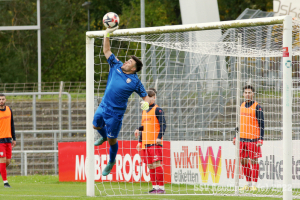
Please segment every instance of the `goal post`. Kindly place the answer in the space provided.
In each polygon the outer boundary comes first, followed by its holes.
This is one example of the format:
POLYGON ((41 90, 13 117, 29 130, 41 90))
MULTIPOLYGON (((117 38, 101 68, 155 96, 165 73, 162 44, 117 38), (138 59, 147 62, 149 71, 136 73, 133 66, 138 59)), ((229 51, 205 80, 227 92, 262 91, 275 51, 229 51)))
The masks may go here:
POLYGON ((94 169, 95 162, 94 155, 94 130, 92 125, 94 109, 94 38, 91 38, 87 37, 86 40, 86 195, 89 196, 95 196, 94 177, 95 176, 94 169))
MULTIPOLYGON (((239 116, 240 114, 240 95, 238 94, 241 94, 241 82, 240 84, 241 78, 241 58, 242 57, 238 56, 237 60, 237 79, 236 104, 236 116, 239 116)), ((239 173, 237 173, 239 170, 239 165, 235 165, 235 193, 236 195, 239 194, 239 173)), ((239 163, 240 161, 239 155, 240 153, 239 147, 240 143, 240 135, 238 134, 236 134, 236 153, 236 158, 235 156, 236 163, 239 163)), ((238 50, 239 54, 241 51, 242 39, 242 35, 240 32, 238 35, 238 50)), ((240 117, 236 117, 236 126, 237 130, 236 132, 238 133, 240 129, 240 117)))
MULTIPOLYGON (((235 129, 239 124, 239 106, 242 101, 242 86, 250 83, 256 88, 255 99, 264 109, 265 121, 265 141, 262 147, 262 156, 259 160, 259 168, 258 192, 250 192, 254 196, 281 196, 285 199, 300 198, 300 184, 296 182, 298 178, 298 159, 300 168, 300 156, 295 150, 292 144, 300 145, 296 137, 300 129, 297 118, 292 118, 292 109, 298 110, 298 105, 293 102, 300 94, 293 94, 293 88, 299 86, 293 80, 300 69, 300 33, 299 25, 289 16, 273 17, 197 24, 125 29, 118 29, 110 36, 111 50, 123 63, 131 54, 143 59, 143 71, 137 74, 147 89, 154 86, 157 90, 157 104, 164 110, 167 126, 167 130, 164 136, 165 140, 163 161, 167 194, 178 195, 208 195, 250 195, 238 190, 245 182, 245 176, 241 168, 238 149, 231 142, 236 133, 235 129), (292 65, 299 66, 292 69, 292 65)), ((136 142, 133 133, 136 128, 140 126, 141 114, 138 103, 140 98, 135 94, 131 95, 118 139, 120 147, 116 158, 117 162, 110 176, 101 177, 101 168, 107 163, 109 144, 94 148, 93 144, 99 135, 92 129, 92 122, 95 110, 101 101, 104 93, 109 70, 109 66, 104 56, 102 43, 104 31, 88 31, 86 35, 86 161, 85 165, 87 196, 95 196, 95 188, 102 195, 140 195, 152 188, 147 166, 141 162, 141 157, 135 148, 136 142)))
POLYGON ((293 149, 292 144, 292 106, 293 100, 292 102, 293 95, 292 91, 293 87, 292 80, 292 57, 293 53, 292 42, 292 16, 286 16, 283 25, 283 50, 284 48, 283 57, 283 103, 282 107, 283 111, 283 166, 284 170, 283 179, 283 199, 285 200, 292 199, 292 170, 288 170, 292 168, 292 153, 293 149))

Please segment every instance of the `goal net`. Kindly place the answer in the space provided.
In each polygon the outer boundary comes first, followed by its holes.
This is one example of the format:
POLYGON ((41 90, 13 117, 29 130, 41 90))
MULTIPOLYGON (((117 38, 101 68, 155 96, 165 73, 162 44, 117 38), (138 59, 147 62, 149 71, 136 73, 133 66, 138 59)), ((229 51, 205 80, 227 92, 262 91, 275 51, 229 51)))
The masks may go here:
MULTIPOLYGON (((300 198, 300 144, 299 103, 300 33, 299 24, 295 21, 291 22, 291 31, 284 36, 283 23, 291 18, 277 17, 214 23, 117 30, 110 38, 111 50, 120 61, 124 62, 134 54, 144 62, 144 68, 137 74, 146 88, 156 88, 157 92, 156 104, 163 109, 167 127, 163 139, 163 169, 166 194, 179 195, 195 194, 204 195, 225 195, 280 196, 291 195, 295 198, 300 198), (259 123, 259 130, 264 129, 264 140, 261 150, 262 156, 257 159, 259 169, 255 171, 254 165, 249 158, 243 165, 237 160, 238 147, 232 144, 240 119, 240 105, 245 101, 242 89, 245 85, 251 85, 255 88, 254 99, 261 107, 264 118, 264 127, 259 123), (256 190, 238 190, 250 182, 255 186, 255 172, 257 176, 256 190), (247 166, 252 173, 244 173, 247 166)), ((109 66, 103 54, 103 31, 87 32, 87 132, 94 132, 94 136, 87 134, 87 195, 92 196, 94 191, 96 195, 140 195, 152 189, 149 170, 146 164, 142 162, 140 153, 136 150, 137 140, 134 136, 134 132, 141 124, 142 113, 139 102, 141 98, 135 92, 131 95, 118 139, 119 147, 115 165, 110 175, 103 177, 101 173, 109 159, 109 146, 107 142, 93 150, 93 142, 101 136, 92 129, 92 118, 104 94, 109 71, 109 66), (95 179, 95 189, 91 189, 95 179)), ((256 154, 250 148, 246 155, 256 154)))

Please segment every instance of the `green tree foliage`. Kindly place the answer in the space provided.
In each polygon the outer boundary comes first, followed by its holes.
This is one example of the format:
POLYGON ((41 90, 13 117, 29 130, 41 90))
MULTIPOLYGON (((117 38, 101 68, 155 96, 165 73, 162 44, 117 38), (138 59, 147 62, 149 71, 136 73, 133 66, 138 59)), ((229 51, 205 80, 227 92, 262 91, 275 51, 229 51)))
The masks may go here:
MULTIPOLYGON (((0 71, 1 69, 0 80, 2 82, 25 82, 32 81, 32 75, 37 76, 37 67, 30 67, 33 66, 37 66, 37 36, 36 31, 2 31, 0 34, 0 47, 1 51, 0 58, 0 71)), ((0 26, 25 25, 32 25, 36 24, 36 19, 34 17, 36 2, 25 0, 20 2, 21 1, 1 2, 0 5, 0 26)))
MULTIPOLYGON (((85 33, 87 30, 87 10, 81 6, 85 0, 50 0, 52 1, 40 0, 41 8, 42 72, 42 82, 63 81, 85 81, 85 33)), ((28 31, 0 31, 0 47, 2 51, 0 55, 0 70, 1 68, 0 82, 37 82, 38 75, 37 31, 32 30, 28 31)), ((109 11, 118 13, 121 19, 120 28, 133 28, 140 27, 140 0, 92 0, 90 8, 91 30, 103 30, 102 18, 109 11)), ((37 25, 36 8, 36 0, 23 0, 21 1, 0 1, 0 26, 37 25)), ((146 26, 162 26, 166 24, 181 24, 179 1, 167 0, 145 0, 146 18, 146 26)))
POLYGON ((92 29, 95 30, 101 30, 105 29, 102 20, 104 15, 109 12, 114 12, 118 14, 121 19, 120 20, 122 23, 123 19, 121 16, 121 14, 123 10, 123 6, 124 6, 130 3, 131 0, 93 0, 91 6, 91 16, 92 22, 91 22, 93 26, 92 29))
MULTIPOLYGON (((42 1, 41 2, 42 58, 42 82, 61 81, 81 81, 85 80, 85 36, 87 20, 86 10, 81 5, 81 1, 60 0, 42 1)), ((1 78, 1 82, 37 82, 37 70, 38 66, 37 51, 37 31, 33 30, 29 31, 0 31, 0 48, 4 51, 0 54, 1 78)), ((24 0, 22 1, 13 1, 1 2, 0 7, 0 13, 6 13, 0 16, 1 25, 9 26, 13 25, 17 26, 24 25, 37 25, 36 8, 36 0, 24 0)))
POLYGON ((46 16, 42 15, 42 67, 43 81, 79 81, 85 80, 85 36, 87 20, 86 10, 81 5, 81 1, 54 0, 50 1, 44 1, 41 5, 43 6, 42 11, 46 16), (46 9, 50 9, 48 13, 46 9))
POLYGON ((267 11, 269 12, 273 10, 273 0, 218 0, 218 5, 220 17, 221 22, 222 21, 231 20, 235 20, 246 8, 253 9, 259 9, 263 11, 267 11))
MULTIPOLYGON (((181 17, 180 12, 179 1, 169 0, 145 0, 145 23, 146 27, 160 26, 181 24, 181 17)), ((131 0, 130 3, 123 6, 123 11, 121 17, 122 19, 121 24, 122 28, 137 28, 141 26, 140 11, 140 0, 131 0)))
MULTIPOLYGON (((81 6, 85 0, 40 0, 41 8, 42 72, 42 82, 63 81, 85 81, 85 33, 87 30, 87 10, 81 6)), ((38 57, 37 50, 37 31, 33 30, 25 31, 0 31, 0 46, 1 50, 0 59, 0 82, 37 82, 38 57)), ((140 27, 140 0, 90 0, 91 4, 90 13, 90 30, 103 30, 102 17, 108 12, 114 12, 118 14, 120 18, 120 28, 135 28, 140 27)), ((23 0, 21 1, 0 1, 0 26, 37 25, 36 8, 36 0, 23 0)), ((181 23, 180 9, 179 0, 145 0, 145 21, 146 27, 155 26, 176 25, 181 23)), ((258 9, 269 11, 272 9, 272 0, 218 0, 220 15, 221 20, 233 20, 246 8, 258 9)))

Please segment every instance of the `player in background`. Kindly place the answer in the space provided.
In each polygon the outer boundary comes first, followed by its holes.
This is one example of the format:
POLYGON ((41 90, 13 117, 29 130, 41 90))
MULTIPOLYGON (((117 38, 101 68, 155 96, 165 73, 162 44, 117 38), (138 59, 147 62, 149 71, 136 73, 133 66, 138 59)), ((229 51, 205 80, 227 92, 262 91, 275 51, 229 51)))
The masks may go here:
POLYGON ((123 64, 122 62, 117 59, 110 49, 110 44, 109 40, 110 34, 118 28, 118 27, 112 29, 108 28, 106 29, 103 41, 103 52, 110 66, 110 69, 105 93, 99 106, 94 115, 93 128, 97 130, 102 137, 93 144, 97 146, 108 140, 110 147, 109 153, 110 159, 102 173, 103 176, 107 176, 111 171, 116 161, 115 159, 118 151, 118 143, 117 138, 122 125, 122 120, 127 107, 127 103, 129 98, 133 92, 139 93, 137 94, 145 100, 141 102, 141 109, 149 109, 149 99, 146 91, 143 85, 139 79, 136 73, 142 69, 143 64, 137 57, 133 56, 123 64))
POLYGON ((4 187, 8 188, 12 187, 9 184, 7 180, 7 172, 6 168, 10 163, 12 155, 12 148, 14 148, 16 144, 15 130, 13 116, 12 110, 7 106, 5 105, 6 101, 6 98, 4 94, 0 94, 0 172, 4 183, 4 187))
MULTIPOLYGON (((246 177, 247 184, 239 190, 248 190, 257 191, 257 183, 259 172, 259 167, 258 158, 262 157, 261 148, 263 144, 264 134, 264 119, 263 110, 261 106, 257 102, 253 100, 255 89, 250 85, 246 85, 243 89, 243 95, 246 101, 242 103, 240 109, 240 132, 239 130, 240 138, 240 159, 242 166, 244 174, 246 177), (249 157, 251 161, 251 167, 248 161, 249 157)), ((233 138, 233 144, 235 145, 236 138, 233 138)))
POLYGON ((152 183, 153 189, 148 192, 154 194, 165 194, 164 183, 164 178, 162 164, 161 165, 162 157, 162 144, 163 136, 165 132, 166 128, 166 123, 163 110, 157 105, 155 104, 156 96, 157 91, 153 88, 150 88, 147 92, 150 99, 150 105, 147 111, 144 110, 142 114, 142 120, 141 124, 142 126, 135 130, 134 134, 137 139, 139 137, 139 142, 137 146, 137 151, 142 151, 142 156, 143 160, 147 165, 150 170, 150 178, 152 183), (139 132, 141 132, 140 137, 139 132))

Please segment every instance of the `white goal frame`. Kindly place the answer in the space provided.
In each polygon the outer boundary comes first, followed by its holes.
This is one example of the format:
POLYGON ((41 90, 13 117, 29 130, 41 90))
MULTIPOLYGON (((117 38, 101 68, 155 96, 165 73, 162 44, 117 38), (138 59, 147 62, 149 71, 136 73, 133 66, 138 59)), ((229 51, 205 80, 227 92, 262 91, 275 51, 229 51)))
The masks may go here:
MULTIPOLYGON (((292 60, 292 16, 281 16, 279 17, 275 17, 241 20, 207 23, 184 25, 167 26, 132 29, 120 29, 114 32, 113 36, 124 35, 139 35, 159 32, 164 33, 176 31, 180 31, 207 30, 225 28, 233 28, 247 26, 255 26, 273 24, 283 24, 283 47, 288 47, 289 55, 288 57, 283 57, 282 67, 283 71, 283 140, 283 169, 292 169, 292 99, 292 68, 284 66, 286 62, 292 60)), ((86 192, 87 196, 95 196, 94 177, 94 131, 92 126, 92 122, 94 113, 94 38, 99 37, 103 37, 105 31, 90 31, 86 33, 86 134, 86 192)), ((292 188, 292 170, 283 170, 283 188, 292 188)), ((284 189, 283 192, 283 199, 292 199, 292 190, 284 189)), ((235 193, 238 194, 238 188, 235 193)))

